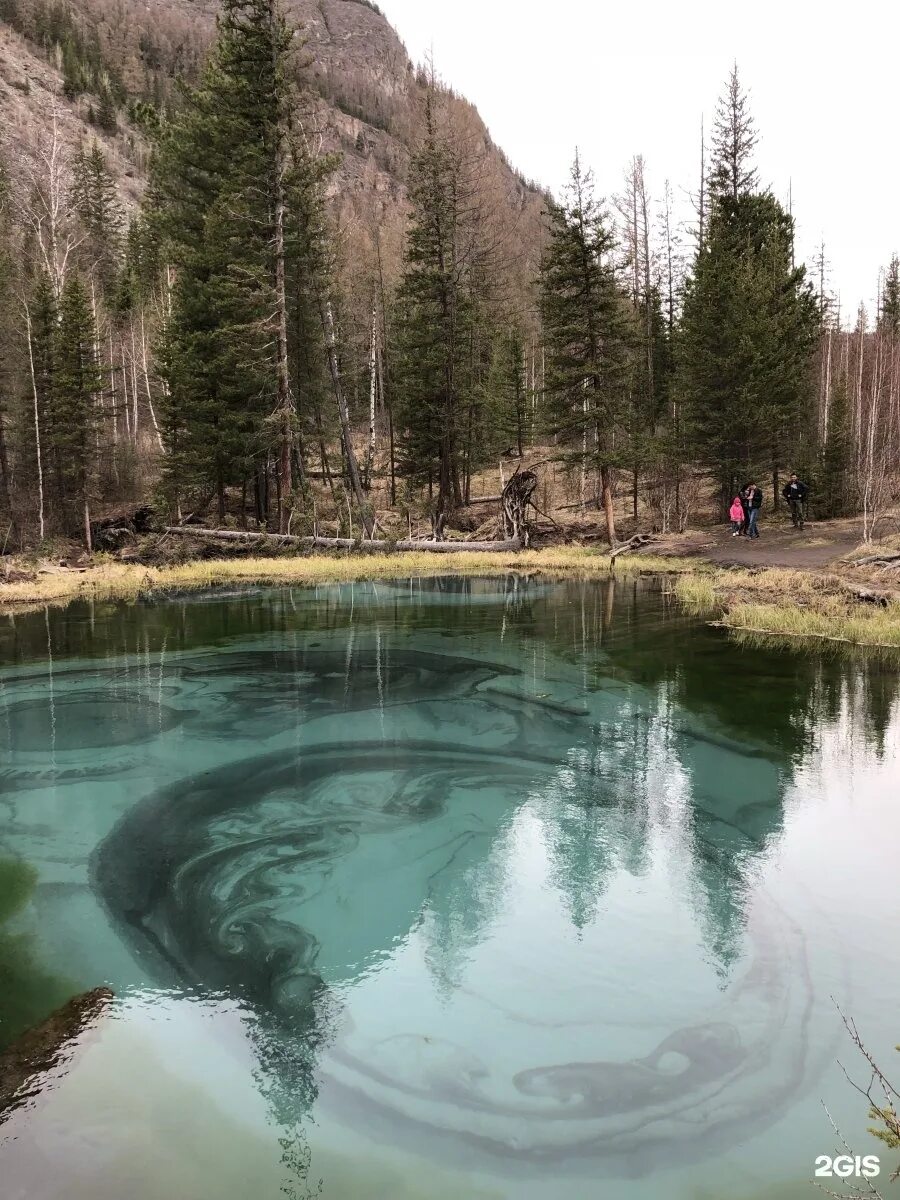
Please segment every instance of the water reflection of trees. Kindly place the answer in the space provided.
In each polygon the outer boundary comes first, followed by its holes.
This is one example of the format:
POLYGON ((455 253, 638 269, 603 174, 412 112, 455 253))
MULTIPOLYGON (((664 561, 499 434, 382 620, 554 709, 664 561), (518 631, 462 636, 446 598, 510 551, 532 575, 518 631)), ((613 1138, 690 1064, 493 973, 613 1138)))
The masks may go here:
MULTIPOLYGON (((837 727, 880 755, 895 715, 900 677, 873 659, 848 660, 762 648, 745 653, 717 632, 683 615, 654 581, 579 581, 556 585, 512 577, 499 580, 417 580, 267 593, 263 604, 255 590, 218 600, 200 597, 134 606, 90 604, 11 620, 0 638, 5 661, 63 672, 66 658, 124 658, 117 667, 120 684, 145 683, 159 698, 168 654, 259 637, 274 644, 267 669, 287 680, 316 664, 320 638, 344 645, 336 670, 322 670, 319 703, 330 711, 356 713, 397 702, 413 703, 425 677, 433 696, 454 692, 456 674, 441 668, 439 636, 452 660, 455 638, 502 638, 506 666, 527 660, 537 676, 557 657, 606 700, 602 720, 565 718, 567 738, 549 802, 540 811, 553 882, 576 931, 595 921, 614 873, 639 877, 648 871, 654 844, 688 858, 696 912, 707 954, 724 981, 741 951, 749 891, 757 864, 781 830, 785 792, 825 726, 837 727), (424 635, 430 648, 414 672, 395 644, 407 634, 424 635), (681 792, 668 797, 665 782, 678 773, 681 792)), ((515 862, 494 835, 471 837, 454 866, 424 899, 432 966, 443 987, 455 986, 469 953, 494 918, 515 862)), ((251 1026, 263 1088, 279 1121, 287 1124, 316 1098, 315 1055, 331 1034, 330 996, 318 988, 294 1026, 275 1019, 262 1003, 251 1026)), ((275 708, 289 699, 279 682, 271 694, 275 708)), ((399 925, 383 932, 386 946, 405 932, 399 925)), ((257 688, 253 702, 266 718, 265 695, 257 688)), ((459 686, 478 675, 468 662, 459 686)), ((308 689, 299 689, 294 700, 308 702, 308 689)))

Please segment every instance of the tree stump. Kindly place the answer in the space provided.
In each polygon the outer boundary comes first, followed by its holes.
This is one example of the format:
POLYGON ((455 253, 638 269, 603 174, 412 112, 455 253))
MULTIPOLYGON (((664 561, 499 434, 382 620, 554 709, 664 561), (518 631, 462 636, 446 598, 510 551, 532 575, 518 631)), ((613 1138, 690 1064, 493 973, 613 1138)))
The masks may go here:
POLYGON ((526 549, 530 543, 530 527, 528 519, 528 509, 532 502, 532 497, 538 485, 538 478, 533 471, 517 471, 504 487, 501 498, 501 510, 504 537, 509 540, 519 540, 526 549))

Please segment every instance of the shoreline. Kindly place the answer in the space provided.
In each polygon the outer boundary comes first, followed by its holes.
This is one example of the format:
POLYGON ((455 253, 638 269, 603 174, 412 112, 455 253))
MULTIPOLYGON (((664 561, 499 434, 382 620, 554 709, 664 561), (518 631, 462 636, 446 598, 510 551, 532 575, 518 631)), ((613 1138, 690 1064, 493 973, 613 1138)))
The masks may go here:
POLYGON ((606 576, 612 567, 623 574, 669 574, 695 572, 701 565, 695 560, 636 555, 610 563, 608 556, 584 547, 562 547, 527 551, 445 553, 439 557, 427 552, 353 553, 197 559, 160 566, 105 562, 74 568, 38 563, 33 579, 4 582, 0 576, 0 615, 49 606, 63 606, 78 600, 132 600, 173 591, 198 590, 228 583, 305 586, 408 576, 527 574, 606 576))
POLYGON ((201 590, 231 583, 276 586, 302 586, 412 576, 524 574, 592 578, 641 575, 676 576, 672 594, 685 609, 747 642, 769 639, 900 652, 900 597, 896 592, 880 594, 877 603, 863 603, 858 597, 861 584, 873 583, 872 573, 839 574, 835 569, 803 570, 761 566, 750 569, 717 565, 699 557, 633 554, 610 561, 608 554, 579 545, 526 551, 449 553, 438 558, 428 552, 331 554, 250 558, 197 559, 164 566, 101 562, 76 569, 38 563, 32 579, 0 583, 0 615, 12 616, 48 606, 62 607, 79 600, 130 601, 172 592, 201 590))

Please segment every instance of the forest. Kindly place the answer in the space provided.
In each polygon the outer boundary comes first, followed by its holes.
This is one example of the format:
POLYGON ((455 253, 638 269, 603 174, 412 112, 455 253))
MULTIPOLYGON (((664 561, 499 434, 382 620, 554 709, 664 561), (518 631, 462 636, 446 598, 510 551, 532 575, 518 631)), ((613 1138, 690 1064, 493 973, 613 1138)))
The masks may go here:
POLYGON ((578 153, 561 196, 544 195, 539 246, 509 214, 515 207, 498 172, 485 169, 489 147, 431 68, 417 70, 418 136, 408 164, 402 246, 383 252, 378 230, 364 260, 335 203, 337 162, 317 114, 315 47, 272 0, 223 0, 210 52, 180 87, 112 68, 56 7, 41 8, 26 31, 62 69, 65 95, 84 95, 98 132, 113 130, 126 107, 146 138, 147 184, 138 206, 125 198, 99 136, 72 146, 53 107, 35 144, 0 144, 0 542, 6 552, 76 539, 90 552, 107 515, 147 505, 162 524, 203 519, 225 528, 392 538, 423 529, 438 540, 474 526, 459 519, 480 495, 487 470, 508 478, 523 464, 552 464, 563 490, 543 503, 600 514, 611 546, 625 530, 683 531, 701 512, 723 519, 736 488, 754 479, 777 505, 788 472, 797 471, 811 486, 815 518, 860 515, 862 537, 869 541, 900 488, 900 261, 886 253, 876 312, 841 313, 828 287, 827 246, 810 265, 796 261, 794 216, 761 181, 754 162, 758 132, 736 64, 725 81, 696 181, 677 181, 694 196, 695 218, 688 229, 674 220, 671 182, 654 194, 642 156, 627 164, 620 194, 603 199, 578 153))

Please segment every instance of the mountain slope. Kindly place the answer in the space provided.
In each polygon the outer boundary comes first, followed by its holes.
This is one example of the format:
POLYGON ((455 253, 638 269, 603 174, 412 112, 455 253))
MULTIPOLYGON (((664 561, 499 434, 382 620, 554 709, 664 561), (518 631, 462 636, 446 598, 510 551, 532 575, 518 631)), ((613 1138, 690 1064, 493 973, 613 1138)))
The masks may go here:
MULTIPOLYGON (((53 96, 57 94, 61 137, 72 146, 99 132, 126 200, 133 205, 140 194, 148 154, 140 123, 149 103, 159 109, 174 99, 178 79, 195 80, 214 33, 217 4, 205 0, 66 0, 50 6, 40 0, 0 0, 0 93, 0 108, 6 140, 33 141, 46 131, 53 96), (112 110, 118 132, 97 130, 97 116, 105 98, 112 110)), ((314 98, 314 124, 326 150, 340 151, 340 162, 329 195, 343 233, 346 257, 372 270, 377 235, 382 263, 389 277, 397 274, 406 210, 406 180, 410 156, 422 129, 425 80, 415 69, 399 37, 379 11, 365 0, 288 0, 288 16, 300 26, 305 44, 298 52, 298 72, 314 98)), ((485 179, 498 199, 523 284, 533 270, 541 238, 541 214, 545 197, 510 167, 473 106, 448 91, 445 100, 455 127, 462 129, 473 152, 483 156, 485 179)))

